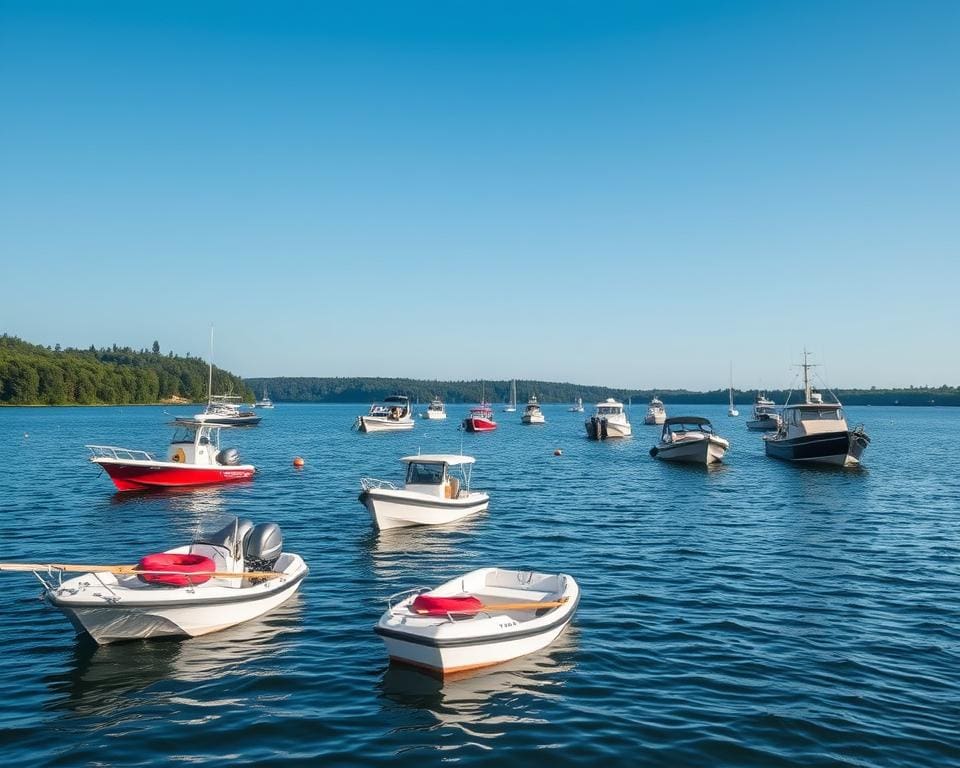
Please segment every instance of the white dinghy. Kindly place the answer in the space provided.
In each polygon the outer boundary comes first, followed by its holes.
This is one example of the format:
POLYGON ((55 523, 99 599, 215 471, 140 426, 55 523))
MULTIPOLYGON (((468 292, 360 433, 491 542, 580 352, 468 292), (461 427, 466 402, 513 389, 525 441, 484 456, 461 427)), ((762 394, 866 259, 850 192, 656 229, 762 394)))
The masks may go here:
POLYGON ((282 552, 282 532, 274 522, 254 526, 250 520, 234 518, 232 522, 208 536, 199 535, 195 543, 143 558, 138 566, 47 566, 44 573, 35 571, 45 585, 44 598, 67 616, 79 632, 88 634, 99 644, 160 637, 204 635, 251 620, 282 604, 294 594, 309 570, 299 555, 282 552), (89 568, 89 572, 63 582, 63 571, 89 568), (55 573, 59 575, 57 584, 47 580, 55 573))
POLYGON ((471 456, 438 454, 409 456, 400 459, 406 466, 405 486, 399 487, 389 481, 362 477, 359 499, 369 511, 376 527, 381 530, 418 525, 438 525, 452 522, 487 509, 489 501, 488 493, 469 489, 474 460, 471 456))
POLYGON ((579 601, 580 591, 576 581, 569 575, 484 567, 451 580, 433 590, 415 589, 392 596, 374 631, 384 640, 390 660, 415 666, 442 676, 492 666, 542 649, 555 640, 570 623, 579 601))

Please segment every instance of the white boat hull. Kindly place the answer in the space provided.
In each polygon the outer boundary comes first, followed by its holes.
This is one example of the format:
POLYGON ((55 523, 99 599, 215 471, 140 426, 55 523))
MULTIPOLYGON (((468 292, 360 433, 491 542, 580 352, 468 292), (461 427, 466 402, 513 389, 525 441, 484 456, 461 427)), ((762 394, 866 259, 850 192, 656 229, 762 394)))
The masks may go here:
POLYGON ((592 417, 585 422, 587 436, 591 439, 599 439, 622 438, 628 437, 632 435, 632 426, 628 423, 623 423, 606 419, 601 419, 605 424, 605 430, 598 432, 594 422, 594 417, 592 417))
POLYGON ((658 415, 647 414, 644 418, 644 424, 649 425, 661 425, 665 422, 666 416, 665 414, 656 414, 658 415))
POLYGON ((422 418, 429 420, 444 420, 448 417, 445 412, 427 411, 421 414, 422 418))
MULTIPOLYGON (((507 609, 480 613, 472 617, 417 616, 408 609, 417 595, 412 595, 385 612, 374 631, 380 636, 392 661, 412 665, 443 676, 492 666, 546 648, 566 629, 573 617, 579 601, 580 590, 573 578, 564 574, 553 575, 529 573, 532 589, 516 584, 514 588, 488 588, 481 597, 484 605, 545 602, 563 600, 561 605, 536 611, 507 609), (552 592, 537 591, 535 582, 541 579, 561 584, 562 588, 552 592)), ((523 573, 487 567, 448 582, 430 593, 436 596, 478 592, 473 586, 479 576, 494 572, 510 575, 523 573)))
POLYGON ((358 430, 365 433, 392 431, 405 431, 413 429, 415 424, 414 420, 411 418, 391 419, 387 417, 371 416, 360 416, 358 419, 358 430))
POLYGON ((374 525, 380 530, 421 525, 442 525, 454 522, 468 516, 484 511, 488 508, 489 496, 485 493, 477 491, 461 492, 457 498, 450 499, 399 489, 370 489, 362 491, 359 498, 371 515, 374 525))
POLYGON ((253 586, 240 588, 219 587, 123 589, 114 581, 112 594, 100 580, 107 577, 89 574, 67 581, 60 588, 47 590, 45 598, 65 614, 79 633, 86 633, 99 645, 121 641, 162 637, 193 637, 209 634, 256 618, 285 602, 296 592, 307 573, 307 568, 300 557, 295 555, 285 571, 286 576, 253 586), (166 599, 154 601, 147 599, 157 594, 166 599), (111 594, 118 595, 119 599, 111 601, 111 594), (83 588, 76 593, 74 583, 83 588))
POLYGON ((668 444, 662 443, 655 447, 653 455, 657 458, 666 461, 672 461, 703 464, 720 463, 729 447, 729 443, 721 438, 711 436, 707 438, 690 438, 681 440, 668 444))
POLYGON ((528 415, 524 415, 520 418, 523 424, 545 424, 546 421, 544 416, 541 412, 541 414, 528 415))

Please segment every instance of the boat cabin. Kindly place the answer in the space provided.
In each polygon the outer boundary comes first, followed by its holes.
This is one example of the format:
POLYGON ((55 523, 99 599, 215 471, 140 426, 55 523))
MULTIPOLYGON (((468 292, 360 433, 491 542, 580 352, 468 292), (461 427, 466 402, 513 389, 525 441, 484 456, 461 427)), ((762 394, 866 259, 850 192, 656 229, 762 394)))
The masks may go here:
POLYGON ((410 405, 408 397, 396 395, 386 397, 382 402, 373 403, 367 416, 386 418, 393 420, 399 420, 410 415, 410 405))
POLYGON ((795 405, 785 407, 782 412, 782 423, 784 428, 809 434, 829 433, 847 430, 846 420, 841 405, 837 403, 825 403, 821 401, 795 405))
POLYGON ((715 434, 711 422, 706 418, 694 416, 681 416, 669 418, 665 420, 660 442, 669 443, 682 439, 690 433, 696 433, 701 436, 715 434))
POLYGON ((458 455, 420 455, 405 457, 400 460, 406 465, 405 490, 450 499, 457 498, 462 490, 469 491, 472 466, 475 461, 474 457, 458 455))
POLYGON ((601 416, 607 416, 620 414, 624 413, 623 404, 611 398, 608 398, 603 402, 596 404, 596 415, 601 416))
POLYGON ((167 452, 166 461, 188 464, 195 464, 218 465, 217 457, 220 451, 220 443, 219 438, 221 426, 197 422, 193 423, 178 423, 167 452))
POLYGON ((525 413, 529 414, 540 413, 541 409, 537 399, 535 395, 532 395, 529 399, 525 407, 525 413))
POLYGON ((443 402, 439 399, 433 399, 428 406, 428 411, 441 413, 445 412, 445 407, 443 402))

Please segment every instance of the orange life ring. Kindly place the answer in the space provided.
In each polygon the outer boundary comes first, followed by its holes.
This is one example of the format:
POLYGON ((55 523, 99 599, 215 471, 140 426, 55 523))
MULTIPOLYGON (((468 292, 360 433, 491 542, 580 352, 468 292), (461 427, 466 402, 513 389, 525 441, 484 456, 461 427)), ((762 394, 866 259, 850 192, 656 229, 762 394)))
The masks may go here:
POLYGON ((171 461, 178 463, 185 463, 185 454, 182 448, 178 448, 177 450, 171 458, 171 461))
POLYGON ((209 557, 193 554, 157 553, 142 557, 137 566, 137 570, 148 572, 138 574, 138 578, 147 583, 168 586, 181 587, 202 584, 209 580, 216 569, 215 562, 209 557))

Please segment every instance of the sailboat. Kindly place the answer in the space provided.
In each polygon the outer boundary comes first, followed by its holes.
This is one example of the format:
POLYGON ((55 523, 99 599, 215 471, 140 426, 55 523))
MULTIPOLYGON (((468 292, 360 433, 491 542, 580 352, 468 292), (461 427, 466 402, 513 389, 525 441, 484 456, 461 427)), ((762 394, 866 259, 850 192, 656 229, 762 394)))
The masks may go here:
POLYGON ((570 407, 568 409, 569 412, 584 412, 582 398, 578 396, 575 400, 574 404, 570 407))
POLYGON ((516 412, 517 408, 517 403, 516 380, 512 380, 511 387, 510 400, 508 404, 504 409, 504 411, 509 413, 516 412))
POLYGON ((735 408, 733 399, 732 388, 732 364, 731 362, 730 369, 729 403, 728 414, 729 417, 739 417, 739 411, 735 408))
POLYGON ((175 421, 182 424, 196 423, 229 426, 257 425, 263 418, 251 411, 241 410, 241 397, 233 395, 212 395, 213 326, 211 326, 210 337, 210 359, 208 363, 208 402, 204 411, 191 417, 177 417, 175 421))

